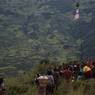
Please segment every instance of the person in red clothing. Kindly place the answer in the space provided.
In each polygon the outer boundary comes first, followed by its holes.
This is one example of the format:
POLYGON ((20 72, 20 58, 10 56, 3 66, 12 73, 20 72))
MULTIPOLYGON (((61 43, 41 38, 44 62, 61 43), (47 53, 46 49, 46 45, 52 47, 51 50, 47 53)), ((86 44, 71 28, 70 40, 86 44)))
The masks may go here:
POLYGON ((64 79, 68 81, 72 79, 72 71, 68 68, 70 67, 66 67, 64 70, 64 79))
POLYGON ((84 72, 85 79, 91 79, 93 77, 93 73, 91 68, 90 67, 88 63, 86 63, 83 68, 83 72, 84 72))

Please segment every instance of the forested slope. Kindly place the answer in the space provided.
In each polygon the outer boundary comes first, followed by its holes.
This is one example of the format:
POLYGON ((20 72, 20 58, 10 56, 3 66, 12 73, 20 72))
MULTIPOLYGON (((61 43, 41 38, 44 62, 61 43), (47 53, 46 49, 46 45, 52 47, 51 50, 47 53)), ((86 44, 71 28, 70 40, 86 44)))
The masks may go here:
POLYGON ((82 52, 84 57, 90 57, 94 58, 95 56, 94 51, 95 47, 95 43, 94 39, 95 35, 95 27, 94 29, 95 21, 95 16, 94 18, 95 12, 95 0, 78 0, 80 3, 80 20, 76 22, 76 21, 73 20, 73 14, 75 10, 75 7, 77 0, 0 0, 0 65, 3 66, 12 66, 15 70, 15 66, 18 70, 21 65, 23 69, 30 68, 33 64, 34 63, 38 63, 42 59, 48 59, 52 61, 56 61, 60 63, 61 63, 67 59, 69 60, 71 59, 75 59, 80 56, 80 46, 82 41, 83 48, 82 52))

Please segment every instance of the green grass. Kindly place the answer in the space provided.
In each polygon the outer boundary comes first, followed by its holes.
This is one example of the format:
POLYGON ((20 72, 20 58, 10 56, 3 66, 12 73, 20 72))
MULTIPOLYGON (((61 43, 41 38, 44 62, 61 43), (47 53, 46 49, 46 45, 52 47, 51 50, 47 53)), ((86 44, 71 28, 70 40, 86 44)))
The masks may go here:
MULTIPOLYGON (((95 79, 89 80, 79 80, 72 82, 73 81, 67 82, 65 80, 61 79, 60 82, 60 84, 57 90, 55 90, 53 95, 95 95, 95 79)), ((6 80, 6 83, 7 89, 10 95, 36 95, 37 89, 36 85, 33 83, 34 77, 33 73, 30 73, 26 74, 22 76, 16 77, 6 78, 5 82, 6 80)))
POLYGON ((73 82, 69 82, 61 81, 61 85, 59 87, 57 91, 56 90, 54 95, 95 95, 95 80, 94 79, 92 80, 87 80, 89 81, 85 80, 87 81, 81 80, 80 80, 73 82))
POLYGON ((0 73, 9 71, 16 70, 16 67, 10 66, 6 66, 8 67, 0 67, 0 73))

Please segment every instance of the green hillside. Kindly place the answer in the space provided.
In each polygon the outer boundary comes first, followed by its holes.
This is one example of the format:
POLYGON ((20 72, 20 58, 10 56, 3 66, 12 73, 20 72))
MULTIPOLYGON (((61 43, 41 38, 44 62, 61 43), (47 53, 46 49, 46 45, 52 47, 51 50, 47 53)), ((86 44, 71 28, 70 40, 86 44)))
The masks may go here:
MULTIPOLYGON (((4 75, 6 85, 7 93, 10 95, 36 95, 37 89, 37 88, 34 82, 36 74, 40 71, 45 70, 47 69, 38 64, 41 60, 45 59, 50 60, 50 62, 55 64, 56 63, 61 64, 67 62, 71 60, 75 60, 80 59, 80 56, 82 56, 84 60, 88 58, 95 59, 95 6, 95 0, 0 0, 0 77, 4 75), (74 13, 76 8, 76 2, 78 1, 80 5, 80 18, 78 21, 74 21, 73 18, 74 13), (37 65, 37 67, 34 66, 37 65)), ((60 79, 60 84, 57 90, 54 91, 54 95, 95 95, 95 79, 88 81, 80 80, 73 82, 67 83, 62 79, 60 79)))
POLYGON ((80 12, 81 16, 80 20, 76 23, 72 18, 74 10, 75 12, 75 7, 76 1, 74 0, 24 0, 0 0, 0 66, 3 67, 9 66, 11 65, 19 70, 27 70, 27 68, 31 69, 31 68, 35 63, 39 63, 40 60, 44 59, 48 59, 54 62, 56 61, 57 62, 62 63, 67 61, 68 60, 79 59, 81 50, 80 51, 81 42, 83 46, 83 48, 82 52, 84 58, 91 57, 89 58, 94 58, 95 56, 94 52, 95 44, 94 37, 95 37, 94 33, 95 29, 94 27, 95 21, 95 16, 94 18, 95 13, 94 8, 95 10, 95 0, 80 0, 80 12))

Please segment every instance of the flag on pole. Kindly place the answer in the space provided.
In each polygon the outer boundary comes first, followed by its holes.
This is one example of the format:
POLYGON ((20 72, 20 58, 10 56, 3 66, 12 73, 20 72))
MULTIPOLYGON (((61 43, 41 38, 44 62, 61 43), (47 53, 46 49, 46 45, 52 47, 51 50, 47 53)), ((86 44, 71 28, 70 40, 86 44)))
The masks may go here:
POLYGON ((80 18, 79 9, 76 9, 75 15, 74 16, 74 20, 78 20, 80 18))

